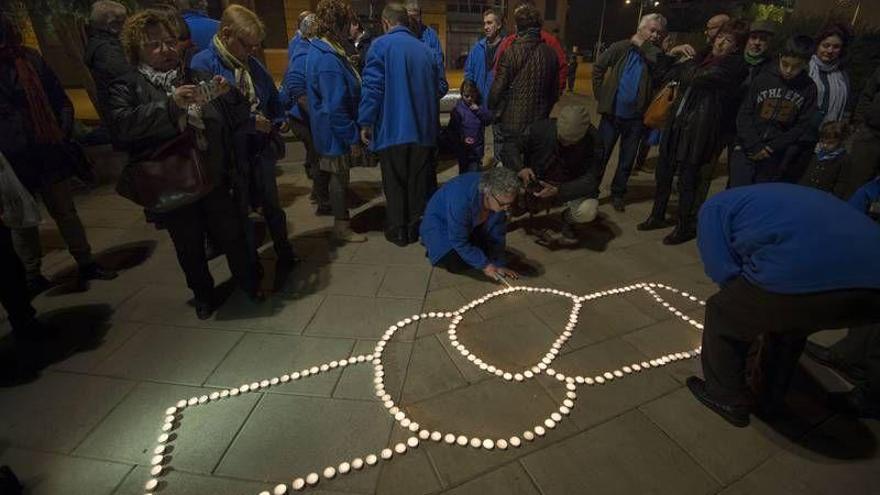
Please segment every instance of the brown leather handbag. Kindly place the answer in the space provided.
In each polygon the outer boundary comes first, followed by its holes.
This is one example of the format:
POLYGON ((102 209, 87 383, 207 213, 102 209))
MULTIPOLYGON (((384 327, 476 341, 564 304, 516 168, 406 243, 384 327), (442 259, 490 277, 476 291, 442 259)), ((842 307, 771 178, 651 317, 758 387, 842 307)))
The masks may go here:
POLYGON ((209 175, 202 153, 197 149, 195 132, 188 128, 181 134, 155 150, 147 159, 132 163, 124 169, 117 185, 117 192, 124 197, 149 210, 158 213, 166 213, 196 201, 210 192, 214 186, 209 175))
POLYGON ((647 128, 660 129, 664 127, 668 121, 672 108, 677 96, 678 86, 678 82, 670 82, 659 91, 652 100, 643 117, 643 122, 647 128))

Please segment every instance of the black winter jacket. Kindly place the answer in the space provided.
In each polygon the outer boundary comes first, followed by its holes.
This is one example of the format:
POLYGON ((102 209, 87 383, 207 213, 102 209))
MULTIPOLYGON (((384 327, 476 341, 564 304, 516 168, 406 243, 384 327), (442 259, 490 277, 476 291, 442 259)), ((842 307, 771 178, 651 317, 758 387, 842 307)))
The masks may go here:
MULTIPOLYGON (((118 145, 129 152, 131 163, 143 160, 158 147, 180 134, 180 123, 185 113, 164 90, 153 85, 137 71, 132 71, 115 80, 109 87, 110 98, 108 102, 112 131, 118 145)), ((233 90, 203 106, 202 119, 206 127, 205 134, 208 144, 205 157, 209 166, 212 179, 218 186, 243 187, 247 184, 245 171, 239 171, 236 162, 234 132, 248 132, 252 124, 248 102, 238 91, 233 90)), ((192 83, 210 79, 212 75, 195 71, 187 71, 184 79, 192 83)))
POLYGON ((669 121, 661 142, 661 152, 665 158, 687 163, 700 165, 709 162, 715 158, 726 143, 724 137, 728 130, 727 124, 732 121, 735 114, 734 102, 741 82, 747 75, 741 53, 734 53, 714 62, 703 63, 705 55, 700 55, 695 59, 681 64, 673 69, 680 84, 677 98, 672 107, 669 121))
POLYGON ((751 85, 737 115, 737 141, 747 153, 754 153, 766 146, 779 153, 794 145, 806 132, 810 131, 815 122, 817 91, 816 86, 805 70, 799 76, 789 81, 782 79, 777 66, 773 65, 758 75, 751 85))
POLYGON ((518 35, 510 47, 501 56, 488 100, 489 109, 500 115, 499 123, 506 132, 519 133, 536 120, 548 118, 553 107, 559 97, 558 68, 556 53, 536 35, 518 35))
POLYGON ((107 111, 107 103, 109 95, 109 87, 113 80, 134 69, 128 61, 126 57, 118 35, 104 30, 90 29, 88 39, 84 53, 84 62, 90 72, 96 88, 96 94, 98 98, 98 110, 105 125, 109 125, 107 111))

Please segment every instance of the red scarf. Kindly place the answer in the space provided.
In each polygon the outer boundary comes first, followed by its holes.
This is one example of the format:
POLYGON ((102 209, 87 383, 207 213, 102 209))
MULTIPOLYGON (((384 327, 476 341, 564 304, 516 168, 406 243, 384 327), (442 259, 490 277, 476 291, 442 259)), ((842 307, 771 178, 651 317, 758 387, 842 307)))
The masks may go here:
POLYGON ((51 106, 39 75, 33 65, 26 57, 25 51, 20 48, 12 48, 8 47, 0 51, 0 60, 6 63, 13 62, 18 77, 18 81, 25 93, 27 104, 27 112, 30 117, 35 144, 58 144, 62 142, 64 137, 56 116, 51 106))

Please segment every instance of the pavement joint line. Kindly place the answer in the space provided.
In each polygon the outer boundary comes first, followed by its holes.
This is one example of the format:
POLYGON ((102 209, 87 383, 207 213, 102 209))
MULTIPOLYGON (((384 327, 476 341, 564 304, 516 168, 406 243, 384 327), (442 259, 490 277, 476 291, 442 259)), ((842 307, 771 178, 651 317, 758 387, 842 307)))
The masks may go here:
MULTIPOLYGON (((180 427, 179 412, 188 406, 192 407, 254 391, 308 377, 340 367, 368 362, 374 365, 376 397, 380 397, 388 411, 403 428, 420 435, 408 437, 407 441, 381 451, 382 460, 390 460, 395 453, 402 454, 430 438, 436 442, 443 440, 447 443, 491 450, 496 446, 503 451, 509 445, 506 439, 478 439, 450 433, 430 432, 408 418, 405 412, 395 405, 391 395, 386 393, 382 357, 387 344, 398 330, 408 327, 421 319, 434 318, 450 319, 448 338, 463 356, 488 374, 504 378, 507 382, 529 380, 545 374, 565 383, 567 400, 542 423, 551 431, 575 406, 577 384, 602 384, 651 368, 662 367, 672 362, 693 358, 700 354, 701 348, 669 354, 616 369, 594 377, 567 376, 549 367, 558 355, 560 349, 576 330, 579 312, 585 302, 594 299, 644 289, 659 303, 686 323, 702 330, 703 324, 678 310, 662 298, 655 289, 662 289, 704 305, 697 297, 660 283, 639 283, 578 296, 562 290, 525 286, 513 286, 492 292, 453 311, 421 313, 403 319, 389 326, 371 354, 354 355, 290 374, 247 384, 218 393, 181 400, 166 410, 162 431, 169 433, 180 427), (489 364, 472 354, 457 340, 456 329, 466 313, 494 298, 515 292, 533 292, 558 295, 573 300, 573 305, 565 329, 539 363, 514 374, 489 364)), ((151 479, 145 484, 145 489, 151 491, 159 486, 158 476, 167 470, 168 459, 162 455, 152 457, 151 479)), ((290 485, 296 491, 317 484, 321 479, 319 473, 313 472, 302 478, 296 478, 290 485)), ((264 394, 259 398, 229 444, 212 472, 216 470, 241 433, 258 404, 264 400, 264 394)), ((521 434, 528 443, 548 433, 541 424, 521 434)), ((162 451, 166 443, 175 441, 166 434, 159 437, 158 453, 162 451)), ((330 479, 336 477, 337 471, 333 465, 323 470, 324 477, 330 479)), ((518 435, 510 437, 509 446, 516 448, 523 444, 518 435)), ((344 461, 339 468, 339 475, 347 474, 353 466, 344 461)), ((370 453, 365 464, 372 466, 378 462, 378 457, 370 453)), ((352 460, 359 471, 361 459, 352 460)), ((390 430, 389 439, 395 434, 390 430)), ((407 366, 413 357, 411 352, 407 366)))
POLYGON ((241 332, 238 339, 233 343, 220 359, 218 359, 215 365, 206 376, 200 385, 200 387, 205 387, 207 382, 211 379, 220 367, 238 346, 245 338, 246 333, 241 332))
POLYGON ((214 475, 222 463, 230 449, 233 447, 251 417, 261 403, 265 400, 266 394, 258 394, 260 395, 248 412, 248 413, 237 429, 233 437, 228 443, 226 447, 218 458, 217 462, 211 470, 210 475, 214 475))

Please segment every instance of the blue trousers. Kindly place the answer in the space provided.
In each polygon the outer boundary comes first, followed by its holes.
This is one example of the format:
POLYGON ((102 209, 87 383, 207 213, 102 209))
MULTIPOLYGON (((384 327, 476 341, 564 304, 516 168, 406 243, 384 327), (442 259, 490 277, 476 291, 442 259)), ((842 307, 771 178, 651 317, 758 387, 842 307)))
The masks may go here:
POLYGON ((641 117, 633 119, 625 119, 602 114, 599 127, 599 134, 602 141, 604 152, 598 175, 600 185, 604 175, 606 167, 616 143, 620 139, 620 145, 618 161, 618 166, 611 185, 611 193, 613 197, 622 197, 626 194, 628 181, 641 144, 645 128, 641 117))

